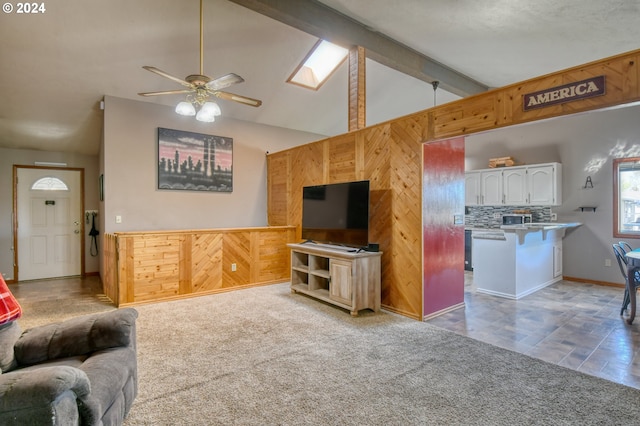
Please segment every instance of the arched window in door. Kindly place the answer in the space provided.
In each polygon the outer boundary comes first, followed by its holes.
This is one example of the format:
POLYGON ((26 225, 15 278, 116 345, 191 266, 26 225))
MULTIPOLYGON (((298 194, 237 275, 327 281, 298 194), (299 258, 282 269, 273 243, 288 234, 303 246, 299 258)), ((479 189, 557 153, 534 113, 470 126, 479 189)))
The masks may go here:
POLYGON ((31 190, 61 191, 68 191, 69 189, 67 185, 61 180, 55 177, 44 177, 39 179, 31 185, 31 190))

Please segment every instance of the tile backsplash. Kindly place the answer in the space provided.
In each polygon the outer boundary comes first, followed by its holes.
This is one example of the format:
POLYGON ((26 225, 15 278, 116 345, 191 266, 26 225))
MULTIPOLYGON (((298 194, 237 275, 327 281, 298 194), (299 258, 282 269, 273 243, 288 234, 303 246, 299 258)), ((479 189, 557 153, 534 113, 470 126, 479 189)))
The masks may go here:
POLYGON ((467 206, 465 209, 465 227, 495 228, 502 226, 502 214, 512 214, 514 210, 528 210, 532 213, 532 222, 551 222, 551 206, 467 206))

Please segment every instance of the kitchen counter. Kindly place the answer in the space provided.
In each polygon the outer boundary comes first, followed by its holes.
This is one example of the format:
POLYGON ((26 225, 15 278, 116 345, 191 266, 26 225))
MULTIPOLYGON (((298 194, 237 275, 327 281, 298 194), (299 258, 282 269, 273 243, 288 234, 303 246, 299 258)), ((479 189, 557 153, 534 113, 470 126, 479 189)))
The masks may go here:
POLYGON ((580 226, 580 222, 561 223, 557 222, 540 222, 536 223, 532 223, 521 225, 504 225, 499 228, 506 232, 512 232, 517 235, 520 244, 524 244, 526 235, 530 233, 542 231, 542 238, 546 240, 547 233, 552 230, 559 231, 562 235, 564 237, 566 230, 572 228, 580 226))
POLYGON ((504 226, 498 229, 494 228, 474 229, 472 233, 474 284, 478 292, 514 299, 523 297, 562 279, 562 240, 567 230, 582 225, 579 223, 537 223, 515 226, 504 226))

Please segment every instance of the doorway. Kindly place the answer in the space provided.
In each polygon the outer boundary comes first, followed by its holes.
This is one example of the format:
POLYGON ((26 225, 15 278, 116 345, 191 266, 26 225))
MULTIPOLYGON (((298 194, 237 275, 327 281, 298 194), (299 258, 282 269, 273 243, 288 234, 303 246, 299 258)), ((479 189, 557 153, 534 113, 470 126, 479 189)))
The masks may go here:
POLYGON ((84 223, 82 219, 84 170, 80 169, 21 166, 14 166, 14 277, 20 281, 82 275, 84 271, 84 223))

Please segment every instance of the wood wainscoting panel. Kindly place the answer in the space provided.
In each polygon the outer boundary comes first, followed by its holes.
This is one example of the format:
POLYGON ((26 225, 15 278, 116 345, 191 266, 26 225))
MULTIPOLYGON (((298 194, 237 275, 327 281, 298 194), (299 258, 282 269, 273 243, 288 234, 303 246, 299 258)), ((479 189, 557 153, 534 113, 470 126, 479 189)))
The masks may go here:
POLYGON ((228 233, 223 236, 223 275, 222 286, 226 288, 229 287, 235 287, 249 284, 251 277, 250 269, 252 266, 251 249, 250 245, 251 241, 251 235, 247 233, 234 233, 228 233), (236 271, 232 271, 232 267, 235 264, 236 271))
POLYGON ((266 281, 276 281, 280 280, 282 276, 286 276, 290 274, 290 253, 287 244, 292 241, 295 241, 295 231, 293 228, 286 233, 269 231, 262 231, 251 234, 252 238, 251 246, 252 258, 260 260, 253 266, 251 279, 253 283, 259 280, 266 281))
POLYGON ((180 234, 163 234, 157 235, 147 234, 133 240, 133 267, 134 301, 147 301, 172 297, 180 294, 180 262, 182 239, 180 234))
POLYGON ((206 292, 218 289, 222 287, 222 270, 223 264, 222 255, 223 251, 222 242, 223 239, 222 234, 211 233, 205 234, 197 234, 193 236, 193 247, 191 256, 192 260, 192 291, 195 293, 206 292))
POLYGON ((103 274, 101 278, 103 285, 103 292, 111 301, 116 302, 118 301, 118 281, 117 258, 118 254, 117 247, 117 238, 112 234, 106 234, 103 238, 102 246, 103 260, 103 274))
POLYGON ((234 229, 143 232, 126 232, 106 235, 105 240, 109 250, 104 251, 105 271, 111 271, 104 288, 109 290, 108 297, 119 306, 162 300, 168 300, 227 291, 235 288, 289 281, 290 277, 290 256, 287 243, 295 242, 296 227, 290 226, 234 229), (235 271, 231 270, 235 263, 235 271))

